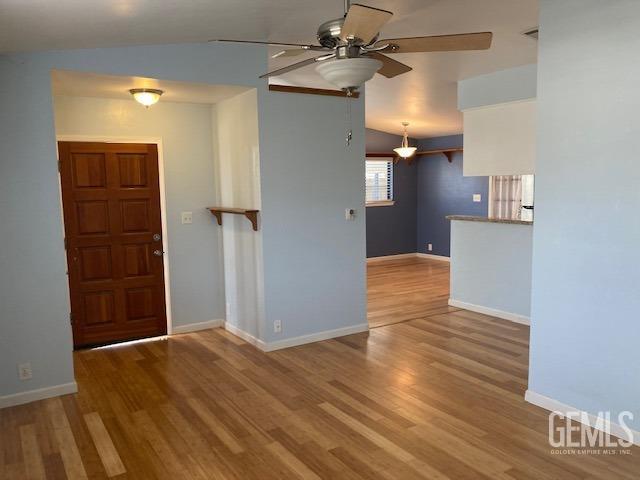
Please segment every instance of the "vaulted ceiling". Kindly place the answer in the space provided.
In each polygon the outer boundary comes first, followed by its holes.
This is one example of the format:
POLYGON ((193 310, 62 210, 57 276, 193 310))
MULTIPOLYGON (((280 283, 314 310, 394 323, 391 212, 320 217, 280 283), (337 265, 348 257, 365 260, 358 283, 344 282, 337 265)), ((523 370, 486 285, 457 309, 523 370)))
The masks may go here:
MULTIPOLYGON (((343 14, 343 0, 128 0, 0 0, 0 52, 103 47, 129 45, 201 42, 216 38, 228 38, 313 43, 318 24, 343 14)), ((414 137, 429 137, 462 132, 461 114, 456 110, 456 84, 458 80, 536 61, 537 44, 521 32, 537 25, 537 0, 359 0, 364 4, 393 11, 394 16, 384 29, 382 37, 401 37, 483 31, 494 31, 493 47, 488 51, 474 52, 403 54, 393 57, 413 67, 413 72, 391 79, 377 76, 366 86, 366 122, 368 127, 400 134, 402 121, 411 121, 410 134, 414 137)), ((310 66, 277 79, 279 83, 308 86, 327 87, 310 66)), ((274 69, 305 57, 290 59, 276 59, 269 62, 274 69)))

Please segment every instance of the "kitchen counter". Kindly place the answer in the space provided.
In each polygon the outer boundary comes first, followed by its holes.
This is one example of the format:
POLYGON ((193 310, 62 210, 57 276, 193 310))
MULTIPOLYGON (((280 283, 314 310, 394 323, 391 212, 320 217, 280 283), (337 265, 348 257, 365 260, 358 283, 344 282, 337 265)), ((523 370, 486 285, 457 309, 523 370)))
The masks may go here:
POLYGON ((533 221, 522 220, 506 219, 493 218, 487 217, 477 216, 455 215, 450 215, 446 217, 449 220, 468 221, 475 222, 498 223, 506 224, 527 225, 532 225, 533 221))

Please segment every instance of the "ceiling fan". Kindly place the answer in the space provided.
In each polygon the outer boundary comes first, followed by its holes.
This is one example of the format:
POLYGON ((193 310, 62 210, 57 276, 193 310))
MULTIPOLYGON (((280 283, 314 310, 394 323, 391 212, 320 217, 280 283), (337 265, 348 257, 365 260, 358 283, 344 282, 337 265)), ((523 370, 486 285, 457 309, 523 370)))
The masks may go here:
POLYGON ((391 18, 393 13, 388 11, 359 4, 351 4, 350 0, 344 0, 344 17, 328 21, 320 25, 317 34, 319 45, 241 40, 216 40, 223 42, 262 44, 274 46, 291 47, 276 53, 273 57, 293 57, 308 51, 321 52, 322 54, 261 75, 260 79, 276 76, 316 63, 316 71, 328 81, 350 94, 373 77, 376 72, 388 78, 410 72, 412 68, 387 56, 386 54, 475 50, 484 50, 490 47, 492 39, 492 32, 467 33, 448 35, 388 39, 379 40, 379 31, 391 18))

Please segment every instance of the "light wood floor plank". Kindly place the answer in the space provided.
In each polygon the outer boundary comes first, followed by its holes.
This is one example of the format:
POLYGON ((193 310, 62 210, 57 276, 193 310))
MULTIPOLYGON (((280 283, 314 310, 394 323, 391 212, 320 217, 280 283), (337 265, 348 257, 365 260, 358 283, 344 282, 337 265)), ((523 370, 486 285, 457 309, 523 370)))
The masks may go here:
POLYGON ((528 327, 447 306, 448 288, 448 263, 420 259, 405 259, 369 264, 369 319, 374 328, 364 333, 270 353, 261 352, 224 330, 216 329, 175 336, 165 340, 73 353, 79 393, 0 410, 0 479, 44 478, 185 479, 243 480, 300 479, 471 480, 544 480, 637 479, 640 468, 640 449, 632 446, 630 455, 553 455, 548 442, 548 412, 524 402, 528 365, 528 327))

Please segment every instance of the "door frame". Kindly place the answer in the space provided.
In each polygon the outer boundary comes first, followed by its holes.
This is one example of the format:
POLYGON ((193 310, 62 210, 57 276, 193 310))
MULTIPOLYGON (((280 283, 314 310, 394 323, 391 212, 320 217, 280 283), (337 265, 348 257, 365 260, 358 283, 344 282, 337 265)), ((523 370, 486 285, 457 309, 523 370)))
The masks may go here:
MULTIPOLYGON (((90 142, 113 143, 153 144, 157 146, 158 159, 161 223, 164 255, 163 259, 165 303, 167 326, 167 335, 172 335, 173 331, 172 324, 170 289, 169 249, 166 204, 165 173, 164 168, 163 145, 162 137, 112 136, 88 135, 56 135, 56 154, 57 158, 59 155, 57 142, 90 142)), ((61 208, 61 221, 63 234, 65 232, 64 221, 64 211, 62 197, 61 172, 58 172, 59 192, 59 197, 61 208)), ((65 256, 68 254, 65 248, 65 256)), ((72 294, 69 289, 69 296, 72 294)))

